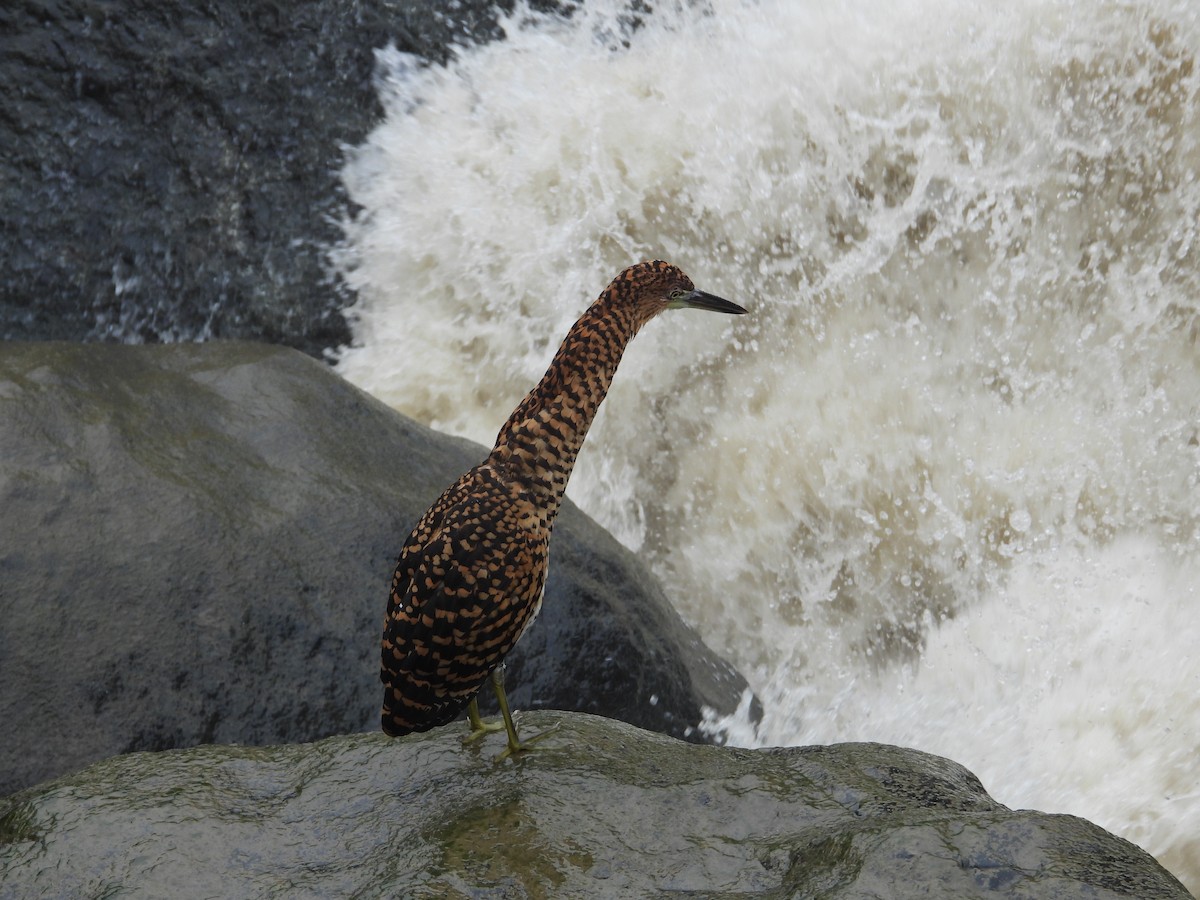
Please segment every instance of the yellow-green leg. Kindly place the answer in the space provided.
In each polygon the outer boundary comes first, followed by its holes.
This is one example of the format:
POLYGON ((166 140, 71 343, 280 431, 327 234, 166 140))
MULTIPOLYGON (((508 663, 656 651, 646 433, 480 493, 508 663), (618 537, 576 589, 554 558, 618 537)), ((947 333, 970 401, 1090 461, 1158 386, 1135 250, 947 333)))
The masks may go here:
POLYGON ((464 744, 471 743, 481 738, 487 734, 504 728, 503 723, 485 723, 479 712, 477 698, 473 696, 468 705, 467 712, 471 732, 463 740, 464 744))
POLYGON ((491 671, 490 678, 502 715, 502 723, 485 723, 480 716, 476 697, 472 699, 468 706, 468 718, 471 730, 464 743, 476 740, 488 733, 504 728, 507 734, 507 748, 496 758, 503 759, 513 754, 525 752, 531 749, 530 745, 556 730, 557 724, 546 731, 538 734, 523 743, 520 739, 511 712, 504 687, 504 668, 503 664, 491 671))

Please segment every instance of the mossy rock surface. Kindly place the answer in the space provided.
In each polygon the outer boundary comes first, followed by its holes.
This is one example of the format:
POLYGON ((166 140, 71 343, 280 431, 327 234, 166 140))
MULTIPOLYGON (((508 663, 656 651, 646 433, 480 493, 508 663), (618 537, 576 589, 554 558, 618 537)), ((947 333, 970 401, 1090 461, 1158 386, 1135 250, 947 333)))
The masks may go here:
POLYGON ((557 726, 530 754, 497 762, 504 736, 490 734, 481 745, 462 746, 465 729, 454 726, 396 740, 372 733, 334 737, 312 744, 259 748, 215 746, 118 757, 9 798, 0 808, 0 897, 245 897, 322 896, 463 898, 652 897, 657 896, 863 898, 1188 898, 1182 886, 1140 849, 1079 818, 1007 809, 990 798, 976 778, 957 763, 916 751, 875 743, 755 751, 692 745, 599 717, 543 711, 520 718, 525 734, 557 726))

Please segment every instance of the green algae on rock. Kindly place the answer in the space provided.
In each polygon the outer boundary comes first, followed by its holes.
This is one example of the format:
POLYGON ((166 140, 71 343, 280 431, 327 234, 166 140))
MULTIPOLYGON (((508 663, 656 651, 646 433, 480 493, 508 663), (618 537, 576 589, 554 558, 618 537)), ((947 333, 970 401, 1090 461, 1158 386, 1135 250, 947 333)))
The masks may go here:
POLYGON ((1077 817, 1010 810, 990 799, 977 779, 957 763, 917 751, 872 743, 753 751, 686 744, 618 722, 580 714, 539 712, 523 716, 532 729, 559 724, 559 731, 524 758, 495 763, 502 734, 465 749, 455 728, 393 740, 377 734, 334 737, 314 744, 256 748, 217 746, 118 757, 0 801, 0 821, 23 822, 0 847, 0 898, 105 895, 196 897, 212 896, 645 897, 682 893, 707 897, 938 898, 1037 898, 1043 900, 1187 899, 1184 888, 1141 849, 1077 817))

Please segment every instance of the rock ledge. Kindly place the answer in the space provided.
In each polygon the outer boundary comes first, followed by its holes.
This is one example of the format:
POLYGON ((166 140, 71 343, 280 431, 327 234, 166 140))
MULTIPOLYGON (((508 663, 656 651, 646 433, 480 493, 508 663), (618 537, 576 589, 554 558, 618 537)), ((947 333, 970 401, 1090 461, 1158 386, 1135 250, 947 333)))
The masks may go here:
POLYGON ((117 757, 0 802, 0 897, 165 896, 643 897, 692 892, 705 897, 940 898, 1188 898, 1185 889, 1146 853, 1080 818, 1006 809, 989 797, 973 774, 951 761, 912 750, 869 743, 754 751, 687 744, 611 720, 581 714, 540 712, 524 715, 523 728, 532 732, 558 723, 558 731, 523 759, 495 762, 503 735, 464 749, 458 726, 393 741, 379 734, 339 736, 311 744, 260 748, 217 746, 117 757))

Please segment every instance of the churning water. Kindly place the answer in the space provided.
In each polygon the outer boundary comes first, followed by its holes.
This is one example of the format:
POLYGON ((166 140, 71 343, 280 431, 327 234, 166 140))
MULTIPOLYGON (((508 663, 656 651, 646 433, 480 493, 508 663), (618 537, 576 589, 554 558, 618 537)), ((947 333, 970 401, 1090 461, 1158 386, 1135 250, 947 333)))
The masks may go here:
POLYGON ((909 745, 962 761, 1003 804, 1082 815, 1143 846, 1200 891, 1200 17, 1192 0, 1017 0, 1013 2, 713 0, 632 13, 610 0, 591 0, 568 21, 516 13, 504 41, 465 50, 450 68, 423 68, 396 52, 380 52, 384 122, 349 158, 344 181, 361 209, 336 260, 359 294, 355 344, 337 362, 346 376, 409 415, 489 445, 509 411, 541 374, 567 327, 616 272, 636 259, 663 257, 679 264, 701 287, 749 307, 737 320, 695 312, 665 313, 633 343, 576 469, 570 496, 651 562, 680 612, 746 673, 767 711, 757 735, 737 716, 720 723, 736 742, 758 745, 874 740, 909 745))

